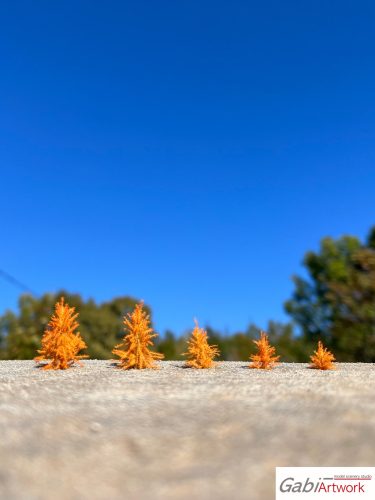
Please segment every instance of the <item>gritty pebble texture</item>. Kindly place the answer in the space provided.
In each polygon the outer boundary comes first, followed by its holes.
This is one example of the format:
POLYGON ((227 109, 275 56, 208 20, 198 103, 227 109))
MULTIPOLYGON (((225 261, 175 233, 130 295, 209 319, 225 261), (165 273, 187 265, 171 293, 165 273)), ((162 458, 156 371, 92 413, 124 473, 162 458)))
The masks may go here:
POLYGON ((32 361, 0 361, 0 498, 9 500, 16 499, 106 499, 234 499, 268 500, 274 498, 274 466, 374 466, 375 459, 375 364, 339 364, 337 370, 326 372, 308 369, 306 364, 281 364, 271 371, 250 370, 244 362, 221 362, 215 369, 205 370, 186 369, 181 362, 160 362, 160 370, 121 371, 106 361, 85 361, 84 366, 62 371, 40 371, 32 361))

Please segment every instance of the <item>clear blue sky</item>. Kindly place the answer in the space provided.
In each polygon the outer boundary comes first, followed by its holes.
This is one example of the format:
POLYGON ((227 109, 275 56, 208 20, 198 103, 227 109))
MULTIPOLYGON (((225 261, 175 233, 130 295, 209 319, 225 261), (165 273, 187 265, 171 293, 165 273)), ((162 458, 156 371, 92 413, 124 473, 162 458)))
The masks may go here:
MULTIPOLYGON (((316 249, 322 236, 349 233, 364 237, 375 220, 375 40, 374 36, 375 6, 374 2, 320 1, 157 1, 110 2, 80 1, 32 1, 2 2, 0 20, 0 110, 1 228, 0 267, 41 293, 62 287, 102 301, 124 293, 143 299, 152 306, 157 329, 180 332, 191 325, 194 316, 216 328, 234 331, 253 321, 263 327, 269 318, 285 320, 282 304, 292 292, 291 275, 302 270, 300 264, 305 250, 316 249)), ((18 290, 0 279, 0 312, 16 305, 18 290)))

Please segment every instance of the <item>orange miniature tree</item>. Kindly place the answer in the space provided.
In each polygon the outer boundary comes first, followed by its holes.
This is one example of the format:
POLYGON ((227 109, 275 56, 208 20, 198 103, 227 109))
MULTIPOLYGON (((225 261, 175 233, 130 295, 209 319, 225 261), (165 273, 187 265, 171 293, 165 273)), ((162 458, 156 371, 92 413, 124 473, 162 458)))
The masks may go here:
POLYGON ((149 346, 153 345, 152 338, 157 337, 150 325, 150 317, 143 308, 143 302, 140 302, 131 313, 124 317, 124 324, 126 333, 121 344, 116 345, 112 353, 120 357, 119 367, 125 370, 135 368, 133 369, 157 368, 155 361, 163 359, 164 355, 150 350, 149 346))
POLYGON ((207 332, 203 329, 199 327, 197 320, 195 320, 195 327, 192 333, 191 337, 188 341, 188 352, 183 354, 189 358, 186 363, 189 367, 200 369, 211 368, 214 364, 214 358, 220 355, 220 351, 216 345, 209 345, 207 332))
POLYGON ((332 363, 335 359, 334 355, 324 347, 322 342, 319 340, 317 349, 314 353, 310 358, 312 363, 309 367, 322 370, 328 370, 335 369, 335 365, 332 363))
POLYGON ((65 304, 63 296, 55 305, 55 311, 50 320, 42 338, 42 349, 38 350, 39 356, 33 359, 37 362, 41 362, 45 360, 51 361, 43 366, 44 370, 52 369, 56 370, 61 369, 66 369, 83 358, 89 357, 86 355, 78 355, 79 351, 87 347, 80 334, 75 332, 79 325, 77 321, 78 313, 75 313, 75 308, 65 304))
POLYGON ((273 368, 278 361, 281 356, 274 356, 275 352, 275 347, 271 346, 269 343, 267 334, 264 332, 260 332, 260 339, 253 341, 257 347, 257 353, 250 356, 252 363, 249 368, 265 369, 269 369, 273 368))

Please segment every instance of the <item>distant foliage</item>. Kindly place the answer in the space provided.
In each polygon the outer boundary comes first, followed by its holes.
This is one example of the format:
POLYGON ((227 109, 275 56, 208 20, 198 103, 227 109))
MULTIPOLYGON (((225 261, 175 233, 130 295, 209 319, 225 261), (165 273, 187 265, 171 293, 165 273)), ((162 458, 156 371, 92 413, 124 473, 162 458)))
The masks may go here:
POLYGON ((155 339, 155 350, 163 354, 165 359, 170 360, 182 360, 183 358, 182 354, 185 348, 186 341, 184 337, 176 337, 173 332, 167 330, 164 335, 155 339))
POLYGON ((251 368, 264 369, 269 369, 273 368, 278 361, 281 356, 274 356, 276 349, 269 344, 268 336, 265 332, 261 332, 259 340, 255 340, 253 341, 257 347, 257 353, 250 356, 252 362, 250 366, 251 368))
POLYGON ((310 368, 314 368, 322 370, 331 370, 335 368, 333 362, 335 359, 334 355, 324 347, 322 342, 319 340, 317 349, 314 353, 310 358, 312 363, 310 368))
POLYGON ((207 332, 204 329, 200 328, 197 321, 195 321, 195 327, 188 341, 188 350, 185 354, 188 358, 186 365, 191 368, 202 369, 210 368, 214 366, 214 358, 220 355, 219 348, 215 345, 209 345, 207 332))
MULTIPOLYGON (((61 289, 56 293, 47 293, 38 298, 28 294, 20 295, 18 312, 6 311, 0 318, 0 359, 33 359, 36 351, 40 346, 43 333, 47 326, 50 317, 54 309, 54 305, 62 295, 67 302, 79 312, 80 333, 87 346, 87 353, 91 359, 109 359, 114 345, 120 341, 123 336, 122 318, 135 307, 137 300, 131 297, 120 297, 98 304, 93 299, 85 300, 78 294, 73 294, 61 289)), ((150 312, 149 308, 145 306, 145 311, 150 312)))
POLYGON ((160 353, 151 351, 149 347, 153 345, 152 339, 157 336, 153 331, 150 325, 150 317, 143 308, 143 302, 137 304, 133 312, 124 317, 124 324, 126 333, 122 343, 118 344, 112 352, 120 358, 119 367, 126 370, 135 368, 136 369, 157 368, 155 361, 165 357, 160 353))
POLYGON ((64 302, 63 296, 55 306, 55 311, 49 322, 42 339, 42 348, 38 351, 39 355, 34 360, 38 362, 49 361, 43 367, 44 371, 50 369, 57 370, 63 370, 68 368, 81 359, 87 357, 87 355, 79 355, 78 353, 87 347, 79 333, 74 331, 80 326, 77 321, 78 313, 75 313, 75 309, 64 302))
MULTIPOLYGON (((265 327, 271 345, 275 346, 282 360, 290 362, 307 362, 319 339, 334 353, 338 361, 352 361, 375 362, 375 226, 364 243, 355 237, 345 236, 338 239, 324 238, 318 251, 305 253, 304 263, 308 278, 294 277, 294 291, 291 298, 284 306, 291 317, 292 322, 283 324, 271 321, 265 327)), ((80 331, 90 357, 96 359, 110 359, 113 346, 119 343, 123 336, 122 318, 133 310, 138 301, 131 297, 125 296, 101 303, 62 290, 56 293, 46 293, 40 297, 24 294, 20 296, 17 311, 5 311, 0 317, 0 359, 32 359, 40 346, 43 333, 46 328, 55 303, 61 296, 80 313, 80 331)), ((248 344, 258 337, 259 326, 252 324, 242 331, 227 334, 207 326, 206 330, 211 342, 220 349, 220 359, 246 361, 248 357, 248 344)), ((189 334, 177 335, 170 331, 154 339, 155 350, 163 354, 166 359, 182 360, 189 334)), ((151 317, 151 310, 144 304, 144 309, 151 317)))
POLYGON ((334 351, 340 361, 356 361, 375 362, 375 226, 364 243, 352 236, 345 236, 336 240, 329 238, 323 238, 318 252, 309 252, 305 255, 304 262, 309 278, 294 277, 295 289, 292 297, 286 304, 286 310, 301 329, 301 341, 315 345, 318 339, 322 339, 327 346, 334 351))

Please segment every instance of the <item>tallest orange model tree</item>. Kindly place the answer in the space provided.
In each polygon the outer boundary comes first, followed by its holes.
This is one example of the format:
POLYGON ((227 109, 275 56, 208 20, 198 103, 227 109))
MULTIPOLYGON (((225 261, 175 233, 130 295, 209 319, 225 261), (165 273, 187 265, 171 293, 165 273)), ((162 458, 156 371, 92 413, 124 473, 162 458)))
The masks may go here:
POLYGON ((55 370, 68 368, 73 364, 83 358, 88 357, 85 355, 78 355, 79 351, 87 347, 80 334, 75 332, 79 325, 77 321, 78 313, 75 313, 75 309, 64 302, 63 296, 55 305, 55 311, 50 320, 42 338, 42 348, 38 351, 39 355, 34 361, 41 362, 46 360, 50 361, 42 367, 45 370, 51 369, 55 370))

